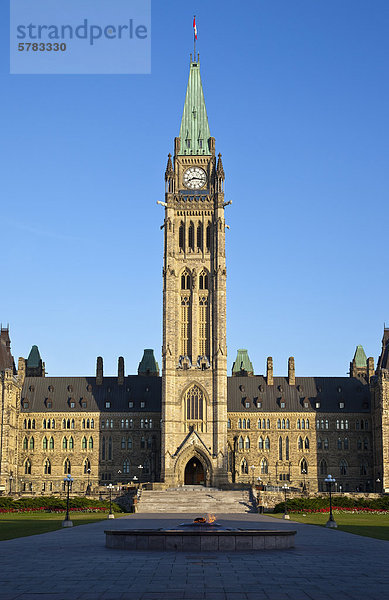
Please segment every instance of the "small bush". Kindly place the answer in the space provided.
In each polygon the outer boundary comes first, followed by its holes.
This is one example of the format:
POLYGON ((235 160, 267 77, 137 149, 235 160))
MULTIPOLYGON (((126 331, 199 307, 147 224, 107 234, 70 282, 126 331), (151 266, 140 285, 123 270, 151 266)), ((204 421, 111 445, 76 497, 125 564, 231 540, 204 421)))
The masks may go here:
MULTIPOLYGON (((65 498, 49 497, 45 497, 22 498, 18 500, 13 500, 12 498, 0 497, 0 512, 31 512, 35 510, 40 511, 61 511, 66 510, 67 502, 65 498)), ((76 497, 69 500, 69 506, 70 510, 82 512, 90 512, 91 510, 102 511, 109 511, 109 502, 80 497, 76 497)), ((112 510, 115 512, 123 512, 123 509, 117 504, 112 501, 112 510)))
MULTIPOLYGON (((353 497, 333 495, 332 498, 332 505, 341 508, 350 509, 354 508, 359 509, 389 510, 389 496, 372 499, 364 498, 351 498, 353 497)), ((287 506, 289 511, 306 511, 326 509, 329 508, 329 495, 325 496, 320 496, 312 498, 292 498, 287 500, 287 506)), ((273 512, 276 513, 284 512, 284 502, 280 502, 274 507, 273 512)))

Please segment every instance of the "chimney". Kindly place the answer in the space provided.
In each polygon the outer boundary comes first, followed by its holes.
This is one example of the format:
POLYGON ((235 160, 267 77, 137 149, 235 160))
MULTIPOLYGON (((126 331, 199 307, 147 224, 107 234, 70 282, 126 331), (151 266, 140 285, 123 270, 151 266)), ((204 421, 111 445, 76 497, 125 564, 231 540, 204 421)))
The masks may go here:
POLYGON ((101 357, 97 357, 96 372, 96 385, 102 385, 103 381, 103 358, 101 357))
POLYGON ((118 360, 118 385, 122 386, 123 384, 124 386, 124 359, 123 357, 119 357, 118 360))
POLYGON ((267 360, 267 372, 266 377, 267 381, 267 385, 273 385, 273 361, 272 357, 268 357, 267 360))
POLYGON ((371 380, 371 379, 374 375, 374 359, 373 357, 369 357, 367 360, 367 380, 369 384, 371 380))
POLYGON ((295 384, 295 364, 294 357, 289 357, 288 360, 288 382, 290 386, 294 386, 295 384))

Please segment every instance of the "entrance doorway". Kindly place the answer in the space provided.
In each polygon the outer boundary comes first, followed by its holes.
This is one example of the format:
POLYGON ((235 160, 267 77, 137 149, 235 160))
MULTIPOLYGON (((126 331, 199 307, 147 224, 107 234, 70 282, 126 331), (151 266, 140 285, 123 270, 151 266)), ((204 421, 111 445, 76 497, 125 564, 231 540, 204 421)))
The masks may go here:
POLYGON ((192 457, 194 458, 190 459, 185 468, 184 481, 185 485, 205 485, 205 477, 204 470, 203 466, 201 462, 198 458, 192 457))

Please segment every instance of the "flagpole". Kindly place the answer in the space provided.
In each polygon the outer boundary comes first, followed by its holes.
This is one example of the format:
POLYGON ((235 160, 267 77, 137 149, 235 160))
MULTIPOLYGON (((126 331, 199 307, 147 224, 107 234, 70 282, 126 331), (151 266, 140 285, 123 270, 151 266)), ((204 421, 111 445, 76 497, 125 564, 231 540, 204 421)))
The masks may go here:
MULTIPOLYGON (((198 62, 196 60, 196 33, 194 28, 194 62, 198 62)), ((195 16, 194 14, 194 24, 195 22, 196 14, 195 16)))

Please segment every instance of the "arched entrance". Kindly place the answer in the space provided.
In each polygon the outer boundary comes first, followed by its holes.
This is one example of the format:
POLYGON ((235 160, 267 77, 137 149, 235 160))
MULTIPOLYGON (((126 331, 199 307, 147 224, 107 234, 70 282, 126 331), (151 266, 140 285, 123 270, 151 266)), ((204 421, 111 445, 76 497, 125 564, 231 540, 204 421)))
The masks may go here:
POLYGON ((185 485, 205 485, 205 476, 203 464, 201 462, 197 457, 192 457, 188 462, 185 468, 184 481, 185 485))

